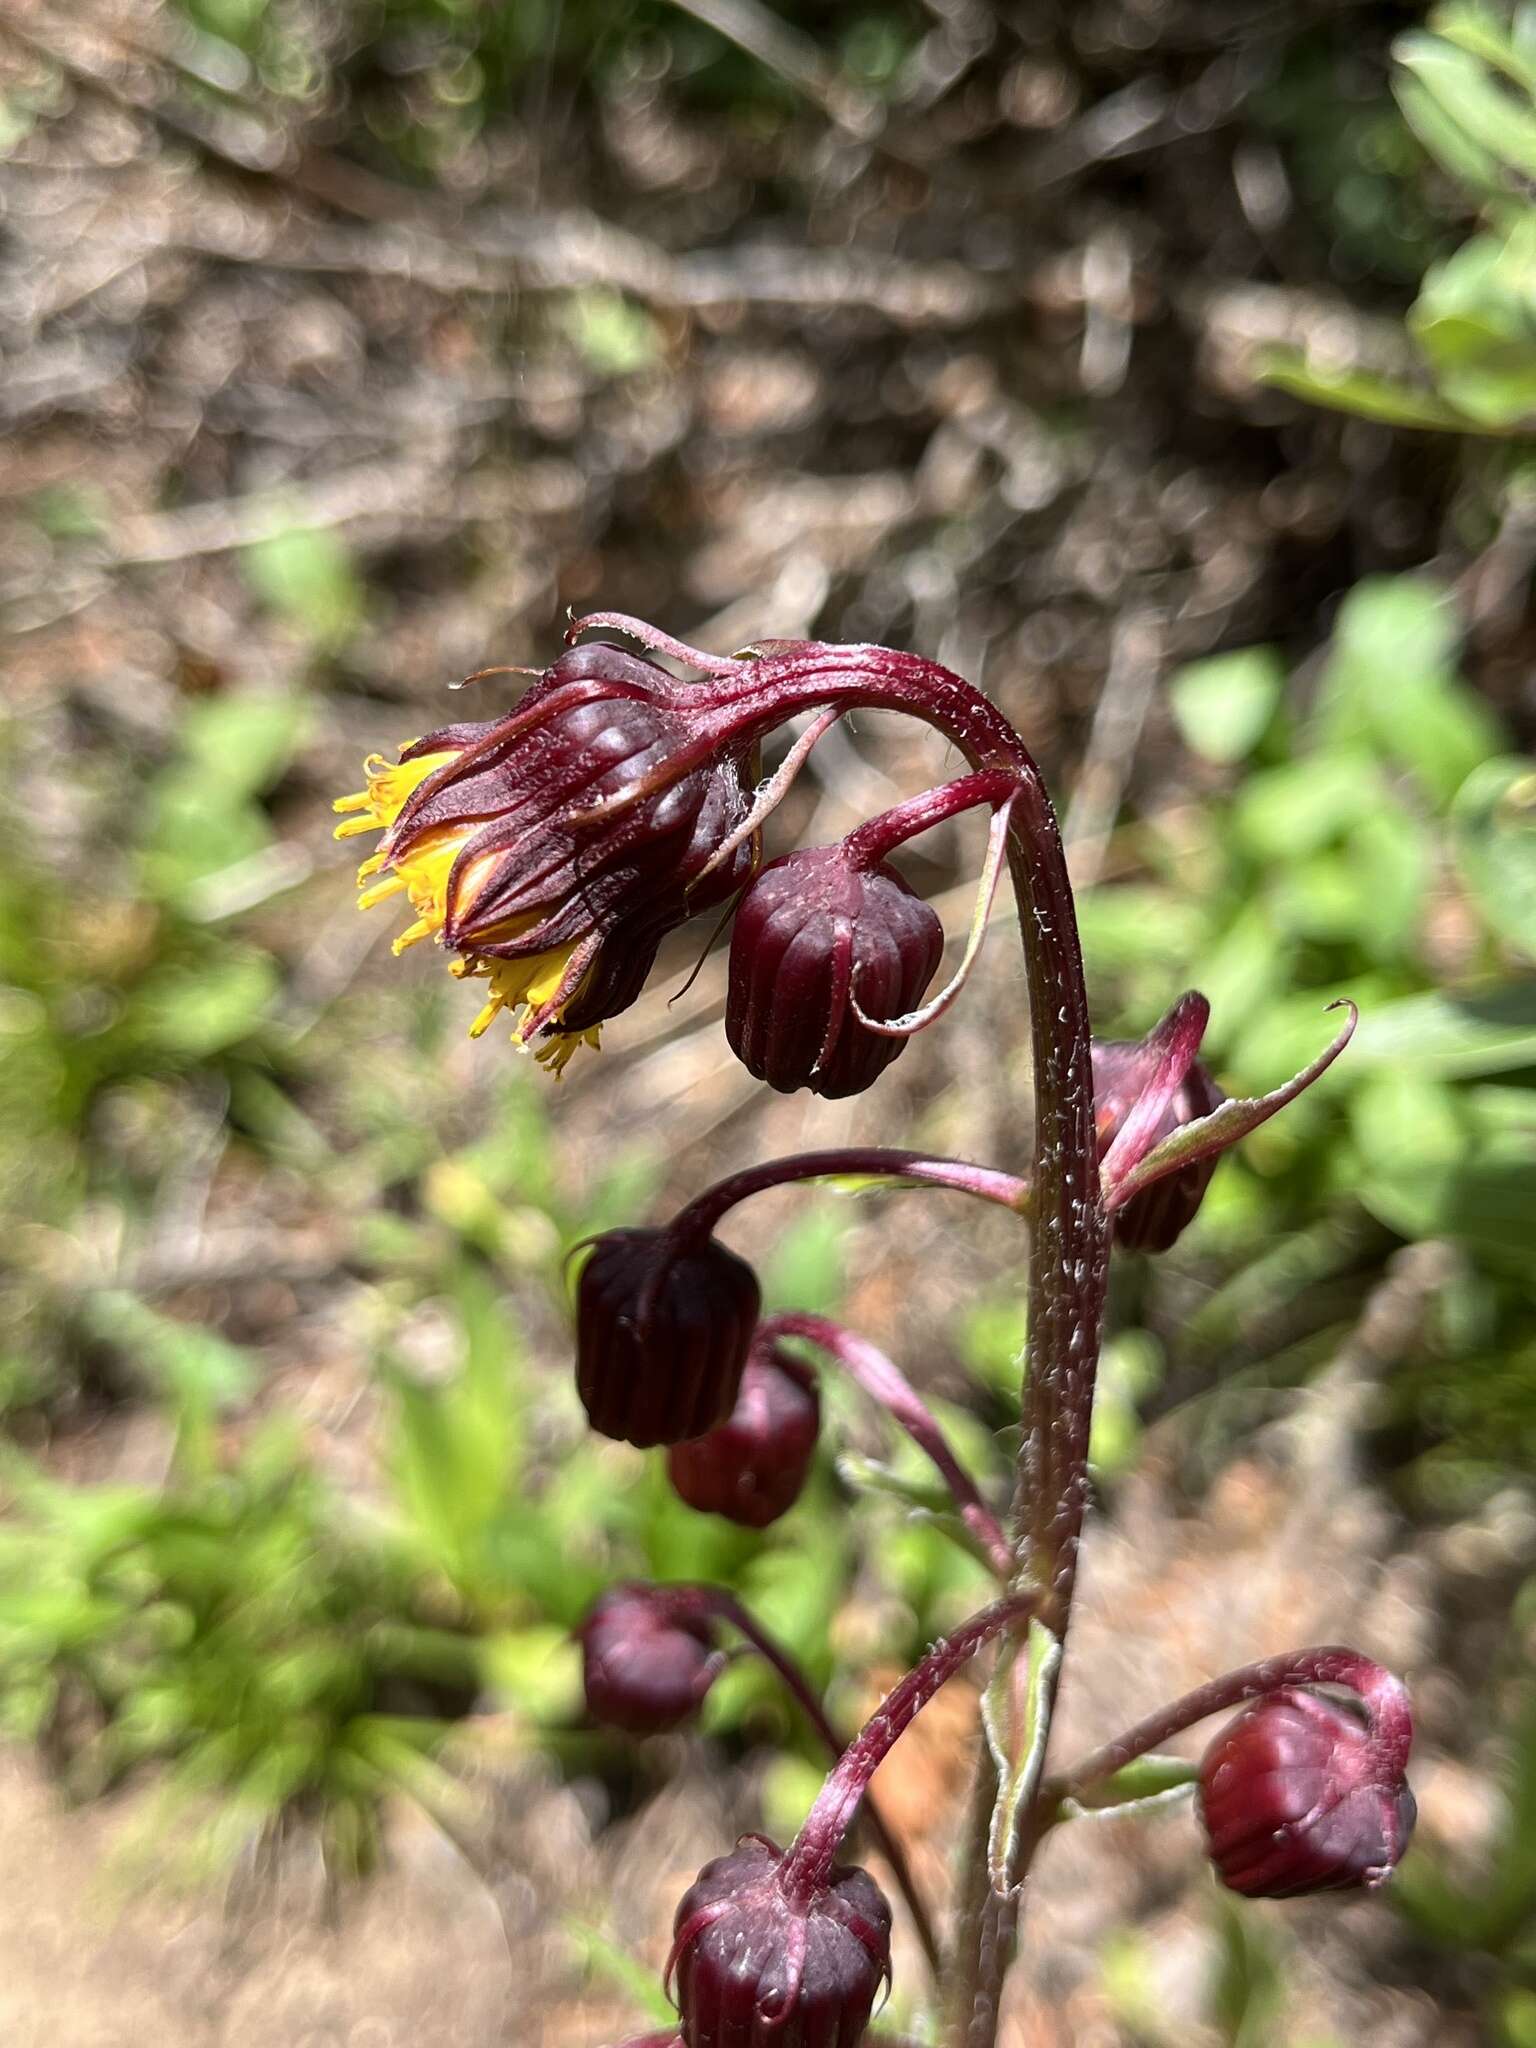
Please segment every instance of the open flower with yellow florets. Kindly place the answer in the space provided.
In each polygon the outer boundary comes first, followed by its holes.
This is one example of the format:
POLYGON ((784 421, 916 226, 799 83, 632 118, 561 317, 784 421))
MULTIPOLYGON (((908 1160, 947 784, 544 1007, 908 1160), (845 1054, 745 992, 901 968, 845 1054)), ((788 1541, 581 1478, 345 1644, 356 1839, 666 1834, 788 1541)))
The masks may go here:
POLYGON ((358 871, 361 909, 403 895, 415 917, 393 942, 396 954, 428 939, 450 953, 450 972, 487 983, 486 999, 470 1028, 479 1037, 504 1009, 516 1013, 512 1037, 558 1075, 580 1045, 598 1046, 602 1023, 637 999, 665 935, 695 913, 722 905, 749 880, 757 858, 753 835, 734 841, 751 807, 746 757, 733 753, 693 763, 688 751, 691 726, 680 684, 653 663, 599 643, 570 651, 545 672, 516 709, 498 720, 450 725, 406 745, 394 765, 376 755, 365 762, 366 789, 338 800, 338 838, 380 830, 384 838, 358 871))

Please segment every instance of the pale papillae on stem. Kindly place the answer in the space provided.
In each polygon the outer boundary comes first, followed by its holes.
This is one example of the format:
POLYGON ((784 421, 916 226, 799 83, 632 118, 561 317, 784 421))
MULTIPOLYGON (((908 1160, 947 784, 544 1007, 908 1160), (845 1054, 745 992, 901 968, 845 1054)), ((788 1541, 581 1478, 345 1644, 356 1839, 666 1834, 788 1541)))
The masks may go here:
POLYGON ((399 895, 412 914, 394 949, 430 941, 455 976, 481 984, 474 1036, 509 1018, 512 1039, 557 1075, 639 996, 666 935, 700 912, 733 918, 725 1033, 736 1055, 771 1088, 837 1098, 860 1094, 959 998, 980 951, 1004 864, 1012 871, 1029 1005, 1035 1108, 1031 1157, 1014 1170, 875 1145, 810 1152, 752 1167, 699 1194, 670 1220, 607 1232, 576 1250, 577 1386, 594 1431, 665 1452, 672 1486, 693 1508, 760 1529, 793 1506, 818 1451, 818 1370, 841 1369, 925 1454, 954 1505, 947 1524, 996 1579, 997 1598, 930 1650, 845 1746, 805 1678, 730 1596, 715 1588, 625 1585, 606 1595, 581 1632, 588 1702, 595 1717, 640 1737, 688 1718, 738 1642, 773 1664, 835 1756, 827 1783, 794 1843, 750 1835, 707 1865, 679 1904, 666 1978, 679 2018, 647 2041, 693 2048, 845 2048, 879 2038, 875 2010, 889 1977, 892 1910, 870 1874, 837 1858, 877 1765, 946 1678, 979 1655, 994 1665, 944 1948, 890 1831, 870 1817, 930 1963, 927 1999, 952 2048, 993 2048, 1026 1874, 1053 1830, 1082 1812, 1147 1804, 1148 1787, 1190 1782, 1213 1870, 1234 1891, 1271 1896, 1380 1884, 1406 1849, 1414 1813, 1404 1774, 1413 1727, 1401 1684, 1351 1649, 1301 1649, 1224 1676, 1146 1719, 1075 1767, 1059 1768, 1051 1736, 1088 1492, 1088 1447, 1110 1251, 1164 1252, 1194 1218, 1221 1153, 1308 1088, 1348 1045, 1355 1012, 1293 1081, 1261 1098, 1227 1097, 1198 1060, 1209 1006, 1190 992, 1137 1044, 1092 1038, 1071 887, 1051 799, 1024 741, 990 701, 961 677, 916 655, 879 646, 769 640, 732 656, 704 653, 637 619, 600 613, 572 623, 567 647, 500 718, 447 725, 365 765, 366 788, 339 801, 339 835, 380 834, 358 877, 364 909, 399 895), (1028 1237, 1028 1295, 1017 1476, 1011 1501, 988 1499, 903 1371, 865 1337, 817 1315, 762 1316, 756 1275, 715 1233, 733 1206, 768 1188, 815 1180, 954 1192, 1013 1211, 1028 1237), (966 772, 865 821, 838 843, 763 856, 764 827, 830 726, 863 707, 922 719, 963 756, 966 772), (907 840, 969 809, 989 818, 973 923, 955 975, 934 990, 945 942, 938 920, 892 862, 907 840), (1153 1758, 1155 1747, 1200 1720, 1237 1709, 1196 1771, 1153 1758), (776 729, 805 720, 779 768, 764 780, 759 752, 776 729))

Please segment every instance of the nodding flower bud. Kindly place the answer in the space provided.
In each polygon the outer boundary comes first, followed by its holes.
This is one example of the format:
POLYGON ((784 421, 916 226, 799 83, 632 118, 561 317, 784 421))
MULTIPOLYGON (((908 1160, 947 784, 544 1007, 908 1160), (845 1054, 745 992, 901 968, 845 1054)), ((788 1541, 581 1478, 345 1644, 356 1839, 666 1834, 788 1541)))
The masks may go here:
POLYGON ((891 1913, 887 1900, 867 1872, 854 1866, 833 1866, 825 1885, 803 1900, 779 1882, 784 1853, 763 1837, 748 1836, 729 1854, 708 1863, 678 1906, 669 1974, 674 1973, 684 2048, 854 2048, 863 2040, 877 1994, 889 1977, 891 1913))
POLYGON ((666 1229, 617 1229, 598 1236, 577 1284, 577 1386, 589 1420, 599 1433, 642 1447, 679 1443, 707 1432, 726 1420, 733 1410, 760 1305, 760 1289, 751 1267, 711 1237, 683 1245, 666 1229))
POLYGON ((903 1049, 907 1038, 873 1033, 859 1021, 858 1011, 880 1023, 904 1016, 918 1006, 943 956, 943 927, 937 915, 886 862, 860 862, 843 844, 795 851, 768 865, 748 888, 737 912, 729 960, 726 1029, 731 1047, 752 1073, 783 1093, 804 1088, 831 1100, 866 1090, 903 1049))
POLYGON ((416 916, 394 950, 428 938, 448 950, 456 977, 484 979, 489 995, 471 1031, 478 1037, 504 1009, 522 1009, 514 1037, 558 1073, 581 1044, 597 1044, 599 1024, 635 998, 663 935, 695 911, 726 900, 752 873, 757 851, 749 836, 722 862, 715 859, 751 807, 743 761, 727 753, 705 762, 690 751, 697 721, 684 689, 656 665, 611 646, 593 643, 562 655, 504 718, 445 727, 406 746, 395 764, 373 756, 365 766, 366 788, 339 800, 339 837, 382 829, 384 839, 359 872, 361 908, 403 894, 416 916))
POLYGON ((675 1491, 690 1506, 753 1528, 765 1528, 792 1506, 802 1490, 814 1455, 820 1422, 820 1399, 813 1370, 770 1341, 755 1343, 745 1366, 736 1405, 727 1420, 703 1436, 674 1446, 668 1453, 668 1472, 675 1491))
POLYGON ((665 1587, 636 1583, 614 1586, 600 1598, 578 1630, 586 1705, 597 1722, 643 1736, 673 1729, 692 1717, 726 1662, 707 1617, 682 1611, 665 1587))
MULTIPOLYGON (((1184 1165, 1132 1196, 1113 1216, 1114 1239, 1125 1249, 1153 1253, 1167 1252, 1196 1216, 1219 1160, 1213 1155, 1184 1165)), ((1140 1042, 1094 1041, 1092 1051, 1099 1157, 1104 1157, 1134 1105, 1146 1078, 1146 1047, 1140 1042)), ((1145 1144, 1146 1151, 1184 1125, 1211 1114, 1226 1098, 1199 1061, 1192 1064, 1145 1144)))
POLYGON ((1217 1875, 1229 1889, 1248 1896, 1277 1898, 1354 1887, 1374 1888, 1385 1882, 1407 1848, 1416 1817, 1415 1801, 1403 1775, 1404 1744, 1383 1744, 1359 1714, 1314 1691, 1288 1686, 1252 1701, 1214 1740, 1201 1763, 1198 1793, 1199 1812, 1217 1875))

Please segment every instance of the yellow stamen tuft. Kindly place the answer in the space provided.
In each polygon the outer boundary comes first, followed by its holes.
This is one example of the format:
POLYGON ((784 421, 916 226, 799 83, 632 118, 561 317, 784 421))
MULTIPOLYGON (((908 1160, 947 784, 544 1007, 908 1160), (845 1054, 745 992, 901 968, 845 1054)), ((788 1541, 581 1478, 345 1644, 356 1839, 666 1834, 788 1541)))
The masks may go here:
POLYGON ((392 952, 397 957, 410 947, 425 938, 433 936, 438 928, 429 920, 423 917, 398 935, 392 942, 392 952))
MULTIPOLYGON (((476 978, 489 982, 488 997, 470 1025, 470 1037, 481 1038, 505 1009, 521 1012, 511 1038, 558 1079, 581 1047, 600 1047, 600 1027, 574 1032, 560 1028, 558 1009, 551 1016, 554 1027, 532 1041, 529 1025, 557 999, 569 973, 573 947, 563 945, 517 960, 489 960, 472 952, 451 954, 446 964, 457 979, 476 978)), ((397 855, 387 841, 358 867, 359 908, 366 910, 401 893, 407 896, 416 919, 391 942, 397 956, 428 938, 441 941, 448 914, 448 884, 457 859, 480 821, 438 825, 397 855)), ((446 749, 392 764, 376 753, 365 761, 366 789, 336 799, 333 808, 343 821, 334 828, 338 839, 392 828, 409 797, 435 772, 457 757, 457 749, 446 749)), ((455 918, 465 920, 497 866, 499 855, 488 854, 467 864, 454 888, 455 918)), ((479 944, 514 939, 540 921, 535 913, 509 918, 475 935, 479 944)))
POLYGON ((590 1027, 578 1033, 560 1031, 552 1033, 534 1048, 534 1058, 557 1080, 562 1079, 565 1069, 583 1045, 599 1051, 601 1044, 601 1025, 590 1027))
POLYGON ((505 1006, 502 996, 494 995, 486 1002, 470 1026, 468 1035, 473 1039, 480 1038, 495 1020, 505 1006))
POLYGON ((358 897, 357 906, 359 910, 366 910, 407 888, 407 881, 403 875, 393 874, 363 891, 358 897))
POLYGON ((458 749, 445 749, 392 764, 376 753, 364 762, 367 789, 335 799, 332 810, 340 814, 359 813, 334 829, 337 839, 367 831, 385 829, 392 825, 409 796, 430 776, 457 756, 458 749))

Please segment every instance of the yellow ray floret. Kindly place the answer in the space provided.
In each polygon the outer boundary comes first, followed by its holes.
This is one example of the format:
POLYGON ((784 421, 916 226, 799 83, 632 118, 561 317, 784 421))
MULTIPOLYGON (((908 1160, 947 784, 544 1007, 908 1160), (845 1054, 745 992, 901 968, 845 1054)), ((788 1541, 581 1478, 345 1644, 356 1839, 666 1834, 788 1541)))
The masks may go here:
POLYGON ((583 1044, 597 1050, 602 1042, 599 1025, 578 1032, 554 1031, 530 1042, 527 1030, 533 1016, 557 994, 568 970, 572 946, 551 949, 524 959, 480 962, 466 971, 487 977, 491 993, 469 1029, 471 1037, 480 1037, 504 1009, 522 1005, 522 1016, 512 1032, 513 1043, 532 1051, 537 1061, 558 1078, 583 1044))
POLYGON ((379 754, 370 755, 364 763, 367 788, 334 801, 333 810, 338 813, 359 813, 335 828, 334 837, 343 838, 391 826, 411 793, 439 768, 455 758, 458 748, 433 752, 391 765, 379 754))
POLYGON ((599 1051, 601 1044, 601 1025, 589 1027, 579 1032, 555 1031, 542 1038, 533 1048, 534 1058, 558 1080, 573 1057, 584 1046, 599 1051))
MULTIPOLYGON (((556 996, 568 970, 572 948, 565 945, 518 960, 490 960, 472 955, 455 957, 447 963, 457 978, 480 977, 490 981, 490 995, 470 1027, 470 1036, 480 1038, 503 1009, 522 1010, 511 1036, 557 1078, 581 1046, 599 1047, 600 1027, 571 1032, 555 1029, 531 1043, 527 1034, 531 1019, 556 996)), ((396 956, 426 938, 441 944, 446 921, 448 881, 462 848, 479 821, 443 824, 396 856, 385 846, 363 862, 358 871, 358 907, 365 910, 404 893, 416 917, 391 943, 396 956)), ((389 830, 412 792, 441 766, 455 758, 454 749, 391 765, 377 754, 365 761, 367 789, 336 800, 334 810, 347 815, 334 834, 340 839, 368 831, 389 830)), ((454 889, 456 911, 463 916, 496 865, 495 854, 468 863, 454 889)), ((508 920, 480 938, 512 939, 540 920, 534 913, 508 920)))

